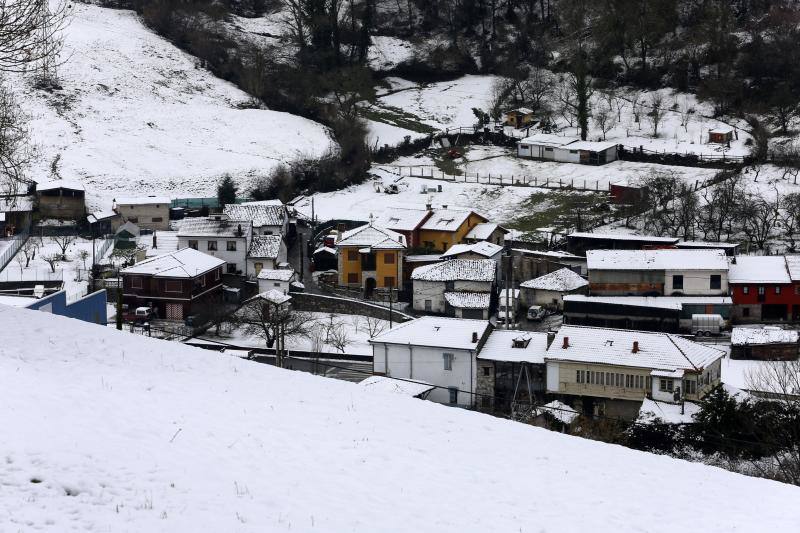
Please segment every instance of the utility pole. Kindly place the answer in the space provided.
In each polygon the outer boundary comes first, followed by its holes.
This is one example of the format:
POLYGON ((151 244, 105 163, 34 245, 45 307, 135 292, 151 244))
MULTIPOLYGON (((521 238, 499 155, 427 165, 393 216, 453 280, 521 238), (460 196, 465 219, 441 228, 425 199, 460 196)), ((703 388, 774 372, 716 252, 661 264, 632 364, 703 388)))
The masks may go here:
POLYGON ((302 232, 299 236, 299 242, 300 264, 300 277, 301 283, 304 279, 304 256, 303 241, 302 232))
POLYGON ((391 286, 389 289, 389 328, 391 331, 393 324, 393 308, 392 304, 393 300, 393 289, 391 286))
POLYGON ((505 287, 505 291, 504 298, 501 298, 501 305, 505 303, 505 329, 511 329, 509 317, 509 285, 511 278, 511 274, 512 270, 511 265, 511 251, 510 246, 506 248, 506 264, 505 287))

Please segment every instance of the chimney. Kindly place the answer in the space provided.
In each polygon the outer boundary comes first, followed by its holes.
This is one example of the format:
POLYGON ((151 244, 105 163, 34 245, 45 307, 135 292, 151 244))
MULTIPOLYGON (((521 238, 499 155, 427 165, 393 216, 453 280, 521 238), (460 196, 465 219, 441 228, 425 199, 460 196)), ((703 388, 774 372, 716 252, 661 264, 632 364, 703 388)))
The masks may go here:
POLYGON ((431 203, 427 203, 425 207, 427 211, 431 211, 432 209, 432 205, 431 203))
POLYGON ((472 335, 472 343, 477 343, 478 341, 478 334, 477 332, 473 332, 472 335))
POLYGON ((547 334, 547 348, 549 348, 554 340, 555 338, 556 332, 552 331, 548 331, 547 334))
POLYGON ((632 353, 638 353, 639 351, 639 342, 637 341, 633 341, 632 353))
POLYGON ((448 207, 448 205, 446 204, 442 204, 442 209, 447 209, 448 207))
POLYGON ((157 247, 157 232, 154 232, 153 235, 152 248, 156 249, 157 247))
POLYGON ((565 336, 563 339, 563 342, 562 349, 566 349, 569 348, 569 337, 565 336))
POLYGON ((243 232, 241 224, 238 224, 237 229, 237 236, 242 236, 243 234, 243 232))

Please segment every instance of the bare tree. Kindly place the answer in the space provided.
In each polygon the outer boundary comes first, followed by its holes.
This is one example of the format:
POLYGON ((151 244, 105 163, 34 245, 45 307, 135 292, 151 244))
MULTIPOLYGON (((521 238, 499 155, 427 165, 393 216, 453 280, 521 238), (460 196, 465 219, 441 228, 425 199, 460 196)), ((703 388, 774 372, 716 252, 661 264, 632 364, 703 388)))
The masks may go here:
POLYGON ((760 196, 753 194, 748 194, 742 204, 740 209, 739 216, 743 224, 743 230, 748 239, 761 249, 765 249, 767 243, 772 234, 778 219, 781 198, 777 191, 775 191, 775 200, 768 200, 760 196))
POLYGON ((20 279, 22 279, 23 273, 23 269, 26 265, 25 264, 26 260, 24 256, 18 253, 15 257, 15 260, 18 264, 20 272, 20 279))
POLYGON ((326 342, 341 352, 345 354, 345 348, 351 343, 351 339, 347 329, 343 323, 339 322, 329 329, 326 342))
POLYGON ((658 128, 664 117, 665 111, 662 94, 657 91, 651 93, 649 104, 649 112, 646 114, 651 125, 653 133, 652 132, 653 137, 658 137, 658 128))
POLYGON ((17 194, 31 182, 26 176, 26 172, 34 157, 28 124, 30 119, 20 108, 14 96, 9 87, 0 84, 0 192, 5 195, 12 196, 17 194))
POLYGON ((56 272, 56 267, 60 262, 62 256, 58 254, 50 254, 41 258, 50 266, 52 274, 56 272))
POLYGON ((20 250, 22 255, 25 259, 25 267, 27 268, 29 265, 31 260, 35 258, 36 252, 38 251, 39 245, 35 238, 31 237, 25 243, 20 250))
POLYGON ((364 319, 369 337, 372 338, 378 335, 387 329, 387 324, 385 320, 384 320, 369 316, 364 318, 364 319))
POLYGON ((606 140, 606 134, 615 126, 615 118, 612 109, 604 104, 599 106, 593 115, 593 120, 596 126, 601 130, 603 139, 606 140))
POLYGON ((705 239, 709 239, 718 242, 729 239, 734 230, 733 225, 737 222, 740 209, 740 204, 745 195, 744 187, 741 174, 723 171, 714 178, 718 181, 713 185, 702 189, 701 195, 704 202, 698 211, 698 222, 705 239))
POLYGON ((264 340, 267 347, 275 349, 277 366, 284 367, 285 345, 286 340, 299 337, 307 336, 312 323, 310 315, 292 309, 287 299, 277 291, 271 291, 264 294, 259 295, 246 302, 235 316, 235 320, 245 334, 256 336, 264 340))
POLYGON ((642 95, 641 91, 637 90, 630 93, 630 97, 631 107, 635 123, 641 124, 641 117, 642 105, 641 101, 642 95))
POLYGON ((782 198, 778 217, 783 236, 789 242, 789 251, 796 252, 796 239, 797 233, 800 229, 800 193, 794 192, 786 195, 782 198))
POLYGON ((61 251, 61 261, 67 261, 66 253, 69 246, 72 243, 78 238, 72 235, 58 235, 51 237, 51 241, 57 245, 61 251))
POLYGON ((11 72, 29 72, 31 67, 43 62, 48 62, 52 68, 62 46, 61 32, 68 22, 68 16, 72 5, 64 1, 51 2, 44 0, 4 0, 0 15, 0 71, 11 72))
POLYGON ((691 117, 695 112, 694 108, 690 104, 688 99, 686 96, 682 96, 678 103, 678 110, 681 120, 681 126, 684 127, 685 132, 688 132, 688 125, 690 121, 691 117))

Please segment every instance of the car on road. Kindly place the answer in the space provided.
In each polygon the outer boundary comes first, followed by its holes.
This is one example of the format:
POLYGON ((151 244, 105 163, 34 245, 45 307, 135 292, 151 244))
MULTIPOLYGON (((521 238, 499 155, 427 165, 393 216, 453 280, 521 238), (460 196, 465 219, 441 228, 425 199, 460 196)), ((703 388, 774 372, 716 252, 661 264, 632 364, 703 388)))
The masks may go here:
POLYGON ((540 321, 547 315, 547 311, 544 307, 537 305, 533 305, 535 306, 530 306, 527 312, 527 319, 531 321, 540 321))

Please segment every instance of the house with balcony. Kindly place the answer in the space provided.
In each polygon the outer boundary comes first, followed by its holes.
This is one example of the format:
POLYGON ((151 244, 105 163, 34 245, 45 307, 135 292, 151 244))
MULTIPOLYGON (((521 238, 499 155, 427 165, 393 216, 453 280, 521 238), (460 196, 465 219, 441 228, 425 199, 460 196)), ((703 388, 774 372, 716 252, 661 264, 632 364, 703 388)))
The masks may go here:
POLYGON ((362 289, 368 296, 375 290, 387 290, 400 286, 403 278, 403 259, 406 248, 406 238, 398 233, 369 223, 343 233, 335 245, 338 263, 338 282, 340 286, 362 289))
POLYGON ((412 304, 414 310, 462 318, 479 319, 488 319, 496 279, 497 263, 489 259, 452 259, 415 268, 412 274, 413 291, 412 304))
POLYGON ((731 257, 729 268, 729 280, 733 305, 733 319, 740 323, 797 320, 800 316, 800 293, 793 282, 786 256, 742 256, 731 257))
POLYGON ((190 248, 186 248, 147 259, 121 271, 124 303, 131 309, 139 307, 152 307, 157 317, 180 321, 191 315, 201 314, 221 296, 223 286, 222 275, 225 261, 190 248))
POLYGON ((720 383, 721 362, 725 354, 719 349, 687 340, 680 336, 664 333, 565 325, 558 331, 545 356, 547 392, 557 396, 584 415, 602 415, 633 420, 638 416, 642 401, 646 398, 664 402, 697 401, 720 383))
POLYGON ((179 249, 190 248, 223 260, 226 264, 225 269, 226 274, 247 276, 248 272, 247 258, 252 236, 252 220, 234 220, 223 214, 218 214, 207 217, 187 218, 183 220, 177 234, 179 249))
POLYGON ((659 249, 657 250, 590 250, 586 252, 589 283, 589 290, 592 295, 617 296, 722 296, 728 294, 728 262, 724 250, 693 250, 659 249))

